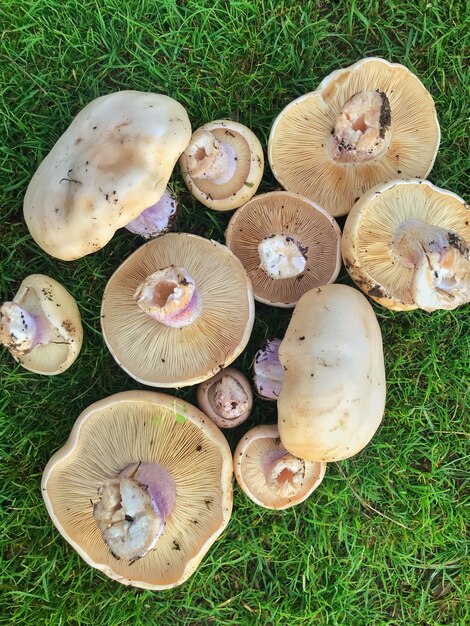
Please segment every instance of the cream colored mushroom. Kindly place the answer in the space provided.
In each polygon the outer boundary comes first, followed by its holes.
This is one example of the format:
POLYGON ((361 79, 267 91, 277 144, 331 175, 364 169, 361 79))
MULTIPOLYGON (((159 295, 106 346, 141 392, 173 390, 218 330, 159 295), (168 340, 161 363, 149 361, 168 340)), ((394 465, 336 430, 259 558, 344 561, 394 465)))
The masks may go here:
POLYGON ((178 102, 164 95, 132 91, 122 91, 97 98, 81 110, 39 166, 28 187, 24 201, 24 214, 27 225, 35 242, 50 255, 65 260, 77 259, 100 249, 111 239, 117 229, 125 226, 162 197, 176 161, 188 143, 191 135, 190 123, 185 110, 178 102))
POLYGON ((192 575, 206 553, 228 524, 232 509, 232 458, 229 446, 220 430, 198 409, 177 398, 150 391, 129 391, 110 396, 88 407, 78 418, 67 442, 49 461, 43 473, 42 492, 49 515, 58 530, 87 563, 122 584, 149 589, 166 589, 179 585, 192 575))
POLYGON ((262 146, 252 131, 242 124, 229 120, 222 119, 205 124, 194 133, 189 144, 180 159, 180 167, 183 178, 191 193, 204 205, 214 210, 225 211, 239 207, 249 200, 257 191, 263 175, 264 161, 262 146))
POLYGON ((283 446, 279 437, 279 431, 277 425, 262 425, 249 430, 239 443, 234 454, 234 472, 238 484, 252 501, 265 508, 278 510, 287 509, 306 500, 322 481, 326 470, 326 463, 303 460, 289 453, 283 446))
POLYGON ((0 343, 8 348, 14 359, 27 369, 38 374, 55 375, 67 370, 78 357, 82 345, 83 335, 80 315, 76 302, 70 293, 57 281, 45 275, 33 274, 24 279, 12 301, 4 303, 0 309, 0 343))
POLYGON ((342 250, 345 267, 354 281, 365 293, 384 306, 396 310, 408 310, 419 308, 429 311, 440 309, 453 309, 470 301, 470 211, 464 200, 452 192, 436 187, 429 182, 416 180, 404 181, 395 180, 374 187, 357 202, 346 220, 342 250))
POLYGON ((279 359, 285 370, 284 379, 278 401, 278 424, 282 443, 289 452, 301 458, 313 461, 338 461, 352 456, 364 448, 372 438, 383 418, 385 402, 385 374, 381 333, 374 311, 365 297, 356 289, 344 285, 334 284, 309 291, 299 300, 279 350, 279 359))

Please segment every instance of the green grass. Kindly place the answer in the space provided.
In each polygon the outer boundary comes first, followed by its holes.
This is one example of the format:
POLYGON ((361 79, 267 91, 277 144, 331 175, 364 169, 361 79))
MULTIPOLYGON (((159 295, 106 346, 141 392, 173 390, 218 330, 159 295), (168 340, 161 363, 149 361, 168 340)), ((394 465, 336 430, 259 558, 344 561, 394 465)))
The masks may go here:
MULTIPOLYGON (((0 208, 0 297, 10 299, 27 273, 47 273, 64 283, 77 298, 84 322, 85 344, 78 362, 63 375, 49 379, 22 370, 2 349, 0 409, 1 500, 0 623, 27 625, 265 625, 428 626, 469 624, 469 545, 465 535, 469 501, 468 413, 469 311, 393 313, 375 306, 383 330, 388 380, 388 401, 384 423, 370 445, 352 460, 329 466, 323 485, 306 503, 282 513, 258 509, 236 487, 234 513, 229 526, 207 555, 196 573, 180 588, 159 593, 125 588, 87 566, 51 525, 40 495, 40 475, 51 454, 64 443, 77 416, 87 405, 116 391, 139 388, 115 363, 104 347, 99 324, 100 297, 111 272, 142 242, 123 230, 100 252, 69 264, 50 258, 32 242, 21 216, 22 199, 31 174, 81 107, 99 95, 126 88, 163 92, 178 99, 187 109, 194 128, 214 118, 231 117, 249 125, 265 144, 274 116, 295 97, 313 89, 328 72, 373 54, 404 64, 418 74, 435 99, 442 130, 442 145, 430 180, 461 195, 468 193, 468 72, 469 20, 465 0, 300 2, 191 0, 3 0, 0 9, 0 208)), ((211 212, 192 201, 176 171, 172 183, 184 206, 178 228, 221 240, 229 217, 211 212)), ((266 337, 284 333, 290 312, 258 305, 253 339, 236 364, 247 372, 259 343, 266 337)), ((256 400, 253 424, 275 421, 275 406, 256 400)), ((278 187, 267 167, 261 191, 278 187)), ((245 430, 241 428, 227 436, 233 446, 245 430)), ((194 389, 177 394, 192 402, 194 389)))

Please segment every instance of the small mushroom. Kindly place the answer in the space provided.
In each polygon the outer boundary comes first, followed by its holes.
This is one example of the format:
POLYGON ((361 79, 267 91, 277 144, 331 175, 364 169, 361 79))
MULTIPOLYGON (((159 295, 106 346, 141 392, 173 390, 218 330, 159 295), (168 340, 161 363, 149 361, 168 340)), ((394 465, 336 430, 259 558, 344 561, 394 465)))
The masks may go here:
POLYGON ((35 373, 47 375, 56 375, 68 369, 78 357, 82 345, 83 335, 80 314, 74 298, 63 286, 53 279, 45 275, 33 274, 24 279, 12 301, 4 303, 0 309, 0 343, 8 348, 14 359, 26 369, 35 373))
POLYGON ((195 571, 203 557, 229 522, 232 509, 232 458, 230 448, 222 433, 202 412, 182 400, 163 394, 146 391, 129 391, 110 396, 88 407, 78 418, 67 442, 49 461, 43 473, 42 492, 49 515, 59 531, 86 562, 120 583, 148 589, 167 589, 181 584, 195 571))
POLYGON ((405 181, 395 180, 373 188, 356 203, 346 221, 342 249, 345 266, 351 277, 362 290, 383 306, 396 310, 409 310, 419 308, 429 311, 440 309, 453 309, 470 301, 470 210, 461 197, 449 191, 438 188, 426 181, 415 180, 405 181))
POLYGON ((183 178, 191 193, 204 205, 214 210, 225 211, 239 207, 246 202, 256 193, 262 178, 264 166, 264 158, 261 144, 252 131, 240 123, 222 119, 205 124, 194 133, 189 144, 180 159, 180 167, 183 178))
POLYGON ((381 331, 374 312, 367 299, 357 290, 345 285, 334 284, 310 291, 299 300, 279 350, 279 358, 284 370, 284 379, 277 403, 279 432, 283 446, 295 456, 313 461, 338 461, 355 455, 369 443, 382 421, 385 404, 385 374, 381 331))
POLYGON ((440 131, 433 100, 419 79, 404 66, 378 58, 365 58, 349 67, 335 71, 324 79, 315 91, 295 99, 278 115, 271 130, 268 147, 268 158, 274 175, 285 189, 304 195, 317 203, 335 217, 347 214, 356 200, 373 186, 394 179, 426 178, 433 166, 440 140, 440 131))
POLYGON ((279 307, 294 307, 299 298, 308 290, 335 281, 341 266, 341 253, 340 248, 341 232, 334 218, 309 199, 290 192, 280 191, 257 195, 234 213, 226 230, 226 244, 242 262, 252 283, 254 296, 257 301, 279 307))
POLYGON ((286 509, 302 502, 310 496, 323 480, 326 469, 326 463, 300 459, 287 451, 283 446, 279 437, 278 427, 274 425, 266 425, 256 427, 247 432, 237 446, 234 455, 234 471, 237 482, 248 497, 257 504, 265 508, 279 510, 286 509))
POLYGON ((134 91, 121 91, 97 98, 81 110, 37 169, 28 187, 24 201, 24 217, 31 234, 38 245, 52 256, 65 260, 77 259, 97 251, 109 242, 117 229, 125 226, 158 201, 164 192, 176 161, 188 143, 191 135, 191 126, 186 112, 181 104, 164 95, 134 91))
POLYGON ((275 338, 271 340, 267 340, 261 349, 256 353, 253 364, 254 376, 254 382, 258 395, 264 399, 273 400, 277 400, 281 389, 284 376, 284 370, 279 360, 278 354, 281 343, 280 339, 275 338))
POLYGON ((240 261, 223 245, 194 235, 183 233, 169 233, 145 244, 130 256, 116 271, 108 282, 103 298, 101 319, 104 339, 117 362, 128 374, 146 385, 162 387, 181 387, 202 382, 233 362, 246 346, 250 336, 254 320, 254 302, 250 283, 240 261))
POLYGON ((146 209, 137 217, 126 225, 126 229, 135 234, 140 235, 145 239, 149 239, 154 238, 168 231, 171 227, 175 219, 178 208, 177 200, 167 188, 164 193, 157 203, 146 209))
POLYGON ((221 428, 234 428, 247 420, 251 412, 253 401, 251 387, 247 378, 235 368, 229 367, 219 372, 215 376, 199 385, 197 389, 197 403, 201 410, 221 428))

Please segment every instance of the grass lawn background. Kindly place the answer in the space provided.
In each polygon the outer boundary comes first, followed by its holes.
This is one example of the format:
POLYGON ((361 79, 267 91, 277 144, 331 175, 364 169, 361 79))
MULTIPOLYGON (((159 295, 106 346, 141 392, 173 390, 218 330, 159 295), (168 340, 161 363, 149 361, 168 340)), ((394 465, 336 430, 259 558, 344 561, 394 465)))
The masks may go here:
MULTIPOLYGON (((43 272, 61 281, 78 300, 85 331, 83 352, 71 370, 52 379, 35 375, 16 365, 4 349, 0 355, 0 524, 0 624, 89 625, 319 624, 419 626, 469 624, 469 545, 464 532, 469 500, 468 424, 469 311, 394 313, 374 305, 383 332, 388 386, 385 421, 370 445, 353 459, 329 466, 323 484, 307 502, 285 512, 270 512, 254 506, 236 487, 233 520, 184 586, 159 593, 123 587, 87 566, 51 525, 40 494, 40 475, 51 454, 64 443, 78 414, 92 402, 121 390, 142 388, 118 367, 105 348, 99 326, 100 302, 105 283, 119 263, 143 242, 123 229, 101 252, 67 263, 49 257, 33 243, 22 218, 22 199, 32 173, 80 109, 93 98, 122 88, 168 93, 186 107, 194 129, 213 118, 228 117, 248 125, 265 145, 274 116, 292 99, 314 89, 325 75, 369 55, 403 63, 417 74, 434 97, 442 132, 441 148, 429 180, 462 196, 468 193, 468 122, 469 79, 463 52, 470 43, 466 1, 296 2, 104 0, 2 0, 0 11, 0 283, 2 299, 11 299, 26 274, 43 272)), ((176 169, 171 182, 183 206, 178 228, 222 241, 229 215, 208 211, 189 196, 176 169)), ((251 343, 235 364, 246 372, 262 339, 283 334, 291 312, 259 305, 251 343)), ((276 406, 257 400, 250 424, 275 422, 276 406)), ((279 188, 267 166, 260 192, 279 188)), ((249 426, 227 433, 233 447, 249 426)), ((177 394, 194 402, 193 388, 177 394)), ((349 282, 343 269, 339 282, 349 282)))

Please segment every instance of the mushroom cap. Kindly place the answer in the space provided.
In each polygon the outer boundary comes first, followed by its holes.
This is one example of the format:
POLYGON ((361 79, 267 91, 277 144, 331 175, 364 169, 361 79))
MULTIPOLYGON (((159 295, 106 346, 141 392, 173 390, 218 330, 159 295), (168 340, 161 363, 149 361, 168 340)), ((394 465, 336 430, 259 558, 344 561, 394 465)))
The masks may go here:
POLYGON ((74 298, 62 285, 52 278, 41 274, 33 274, 23 280, 12 301, 34 316, 40 316, 46 319, 51 331, 51 338, 49 343, 35 345, 31 351, 26 353, 18 353, 14 350, 10 351, 14 359, 26 369, 37 374, 50 375, 56 375, 62 373, 70 367, 79 355, 83 340, 83 332, 79 310, 74 298))
POLYGON ((321 82, 317 90, 300 97, 289 104, 277 117, 271 130, 268 146, 268 158, 274 175, 284 188, 303 195, 315 201, 335 217, 347 214, 356 200, 374 185, 393 179, 426 178, 433 166, 440 140, 440 130, 433 100, 419 79, 402 65, 372 57, 363 59, 349 67, 334 71, 321 82), (327 152, 328 139, 344 103, 360 91, 374 91, 385 93, 390 103, 391 115, 391 143, 384 155, 376 160, 363 163, 337 163, 330 158, 327 152))
POLYGON ((42 492, 48 512, 58 530, 88 564, 121 583, 148 589, 165 589, 181 584, 194 572, 205 554, 229 522, 232 508, 232 460, 229 446, 220 430, 199 410, 180 399, 150 391, 129 391, 113 395, 91 405, 79 416, 65 445, 50 459, 43 473, 42 492), (93 515, 93 505, 99 498, 98 490, 106 480, 113 478, 129 465, 141 461, 159 464, 172 475, 176 486, 175 504, 155 549, 131 565, 127 561, 114 558, 104 541, 93 515))
POLYGON ((385 404, 385 375, 381 331, 373 310, 367 299, 357 290, 349 286, 334 284, 309 291, 299 300, 279 350, 279 358, 285 370, 284 379, 278 400, 278 423, 281 440, 286 449, 299 458, 325 462, 341 460, 352 456, 364 448, 371 439, 382 421, 385 404))
POLYGON ((295 495, 287 496, 275 491, 268 483, 265 476, 265 462, 271 458, 277 459, 288 452, 282 445, 279 436, 279 431, 277 425, 264 425, 255 427, 248 431, 238 444, 234 454, 234 471, 237 482, 249 498, 258 505, 268 509, 281 510, 289 508, 306 500, 322 481, 326 470, 326 463, 322 462, 303 461, 305 472, 301 486, 295 495))
POLYGON ((223 211, 232 210, 241 206, 251 198, 256 192, 262 179, 264 168, 264 157, 261 143, 252 131, 242 124, 231 120, 221 119, 203 125, 196 133, 201 130, 210 132, 220 141, 227 144, 233 148, 237 156, 237 163, 235 172, 232 178, 223 184, 218 184, 210 180, 201 178, 197 179, 192 177, 189 172, 186 151, 181 155, 179 163, 182 176, 188 188, 196 199, 204 205, 214 210, 223 211))
POLYGON ((311 289, 334 281, 338 275, 341 265, 341 231, 335 219, 314 202, 297 194, 283 191, 275 191, 256 196, 235 212, 228 225, 226 232, 226 244, 241 261, 245 268, 252 283, 254 296, 257 301, 274 306, 288 308, 294 307, 302 295, 311 289), (269 276, 260 266, 258 246, 262 240, 279 234, 292 237, 305 252, 306 265, 302 274, 289 278, 275 279, 269 276))
POLYGON ((357 286, 378 303, 393 310, 411 310, 417 308, 411 293, 413 269, 396 262, 392 248, 393 236, 399 225, 409 220, 418 220, 459 234, 465 241, 470 243, 470 211, 464 200, 454 193, 437 187, 428 181, 414 180, 393 180, 384 184, 375 186, 360 198, 354 206, 345 223, 342 242, 342 251, 345 267, 357 286))
MULTIPOLYGON (((229 367, 220 371, 210 379, 198 385, 197 392, 197 403, 201 410, 221 428, 234 428, 247 420, 252 410, 253 398, 250 382, 244 374, 232 367, 229 367), (225 376, 232 377, 241 387, 246 395, 247 408, 239 415, 233 418, 227 418, 217 413, 214 408, 210 398, 212 387, 225 376)), ((213 399, 213 390, 212 392, 212 401, 213 399)))
POLYGON ((117 229, 125 226, 147 208, 155 204, 163 194, 177 159, 186 146, 191 136, 191 127, 186 111, 178 102, 164 95, 134 91, 122 91, 97 98, 81 110, 37 169, 28 187, 24 201, 24 217, 32 236, 38 245, 52 256, 65 260, 77 259, 100 249, 111 239, 117 229))
POLYGON ((116 361, 130 376, 147 385, 162 387, 182 387, 202 382, 233 362, 246 346, 254 323, 254 302, 250 282, 242 265, 228 248, 214 241, 187 233, 169 233, 145 244, 132 254, 115 272, 107 284, 103 297, 101 321, 104 339, 116 361), (202 301, 202 314, 191 324, 182 328, 173 328, 155 321, 139 308, 133 298, 135 291, 145 278, 158 270, 172 265, 184 267, 194 279, 202 301))

